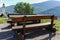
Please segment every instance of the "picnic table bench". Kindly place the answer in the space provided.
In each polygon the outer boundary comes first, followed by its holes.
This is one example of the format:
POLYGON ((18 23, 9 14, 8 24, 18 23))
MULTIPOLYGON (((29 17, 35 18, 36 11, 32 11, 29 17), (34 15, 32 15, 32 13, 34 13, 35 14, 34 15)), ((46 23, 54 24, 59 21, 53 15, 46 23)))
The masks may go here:
POLYGON ((22 33, 19 35, 22 35, 22 38, 19 38, 19 40, 24 40, 25 31, 28 30, 32 30, 40 28, 44 28, 48 29, 52 31, 54 31, 53 28, 53 27, 55 24, 54 25, 54 20, 57 19, 57 16, 51 15, 39 16, 41 15, 26 15, 18 17, 13 17, 12 19, 12 23, 23 22, 23 25, 17 26, 16 25, 11 28, 15 31, 23 30, 19 33, 22 33), (29 25, 26 24, 27 20, 40 20, 40 23, 32 24, 27 24, 29 25), (41 19, 51 19, 51 22, 41 23, 41 19))
MULTIPOLYGON (((38 26, 44 26, 45 28, 45 24, 46 25, 50 25, 50 27, 54 25, 54 20, 58 18, 57 17, 53 15, 51 16, 45 16, 33 15, 26 15, 28 16, 24 16, 12 18, 12 23, 23 22, 23 25, 17 27, 17 29, 22 29, 24 25, 26 29, 27 28, 38 26), (26 25, 27 20, 40 20, 40 23, 32 24, 26 25), (41 19, 51 19, 51 22, 41 23, 41 19)), ((14 28, 16 27, 11 27, 14 28)), ((46 26, 46 27, 47 27, 48 26, 46 26)))
POLYGON ((20 35, 23 35, 22 38, 24 40, 25 31, 28 30, 32 30, 30 29, 34 30, 33 29, 41 28, 45 28, 53 31, 54 21, 56 18, 57 20, 57 17, 53 15, 51 16, 47 15, 49 16, 45 16, 33 15, 24 15, 26 16, 14 17, 12 18, 12 22, 15 23, 19 22, 23 22, 23 25, 19 26, 13 26, 12 29, 16 31, 21 30, 23 30, 20 35), (40 20, 41 22, 41 19, 51 19, 51 22, 43 23, 32 24, 26 25, 27 20, 40 20))

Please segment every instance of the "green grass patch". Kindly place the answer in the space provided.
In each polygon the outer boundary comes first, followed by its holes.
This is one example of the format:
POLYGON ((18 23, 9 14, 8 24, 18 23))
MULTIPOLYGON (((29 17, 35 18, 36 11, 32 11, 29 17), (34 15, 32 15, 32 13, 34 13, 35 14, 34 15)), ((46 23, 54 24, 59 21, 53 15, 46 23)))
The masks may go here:
MULTIPOLYGON (((53 27, 57 29, 56 33, 59 34, 60 34, 60 20, 56 20, 55 21, 54 20, 55 26, 53 27)), ((48 19, 44 20, 44 19, 40 22, 44 23, 45 22, 49 22, 52 21, 48 19)))
POLYGON ((42 19, 41 22, 43 23, 52 21, 49 19, 42 19))
POLYGON ((7 19, 5 18, 0 17, 0 25, 2 23, 6 23, 7 21, 7 19))
POLYGON ((59 34, 60 34, 60 20, 55 20, 55 25, 56 23, 55 28, 57 29, 56 33, 59 34))

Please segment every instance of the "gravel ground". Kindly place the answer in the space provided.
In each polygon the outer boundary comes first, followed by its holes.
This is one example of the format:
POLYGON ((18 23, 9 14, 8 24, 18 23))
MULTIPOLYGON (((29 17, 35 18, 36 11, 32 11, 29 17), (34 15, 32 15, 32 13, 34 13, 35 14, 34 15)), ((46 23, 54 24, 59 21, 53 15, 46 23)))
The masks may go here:
MULTIPOLYGON (((51 32, 51 31, 48 30, 40 30, 39 28, 38 30, 33 30, 33 31, 32 30, 29 31, 29 33, 26 34, 25 36, 26 37, 26 40, 60 40, 60 35, 51 32)), ((3 24, 0 24, 0 40, 16 40, 17 38, 14 36, 15 34, 13 31, 11 31, 10 25, 6 23, 3 24)), ((27 31, 28 32, 28 31, 27 31)))

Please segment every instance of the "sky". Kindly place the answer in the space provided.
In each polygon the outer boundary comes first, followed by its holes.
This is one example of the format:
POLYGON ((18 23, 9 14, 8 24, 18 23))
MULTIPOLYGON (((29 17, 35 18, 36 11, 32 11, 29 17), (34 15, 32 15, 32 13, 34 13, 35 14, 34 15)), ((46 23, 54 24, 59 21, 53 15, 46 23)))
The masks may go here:
POLYGON ((60 0, 0 0, 0 7, 2 7, 3 2, 5 5, 6 6, 14 5, 18 3, 19 2, 26 2, 31 4, 36 3, 41 3, 47 1, 60 1, 60 0))

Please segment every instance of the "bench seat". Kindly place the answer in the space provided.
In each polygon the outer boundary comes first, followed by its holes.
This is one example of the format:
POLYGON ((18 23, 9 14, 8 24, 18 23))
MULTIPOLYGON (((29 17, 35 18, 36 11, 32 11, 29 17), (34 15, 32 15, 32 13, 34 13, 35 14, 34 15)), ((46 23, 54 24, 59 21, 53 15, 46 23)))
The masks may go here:
MULTIPOLYGON (((32 28, 42 26, 46 26, 46 27, 52 24, 50 23, 52 22, 45 22, 47 23, 42 23, 32 24, 26 25, 25 28, 32 28)), ((13 29, 22 29, 23 27, 23 25, 19 26, 15 26, 11 28, 13 29)))

